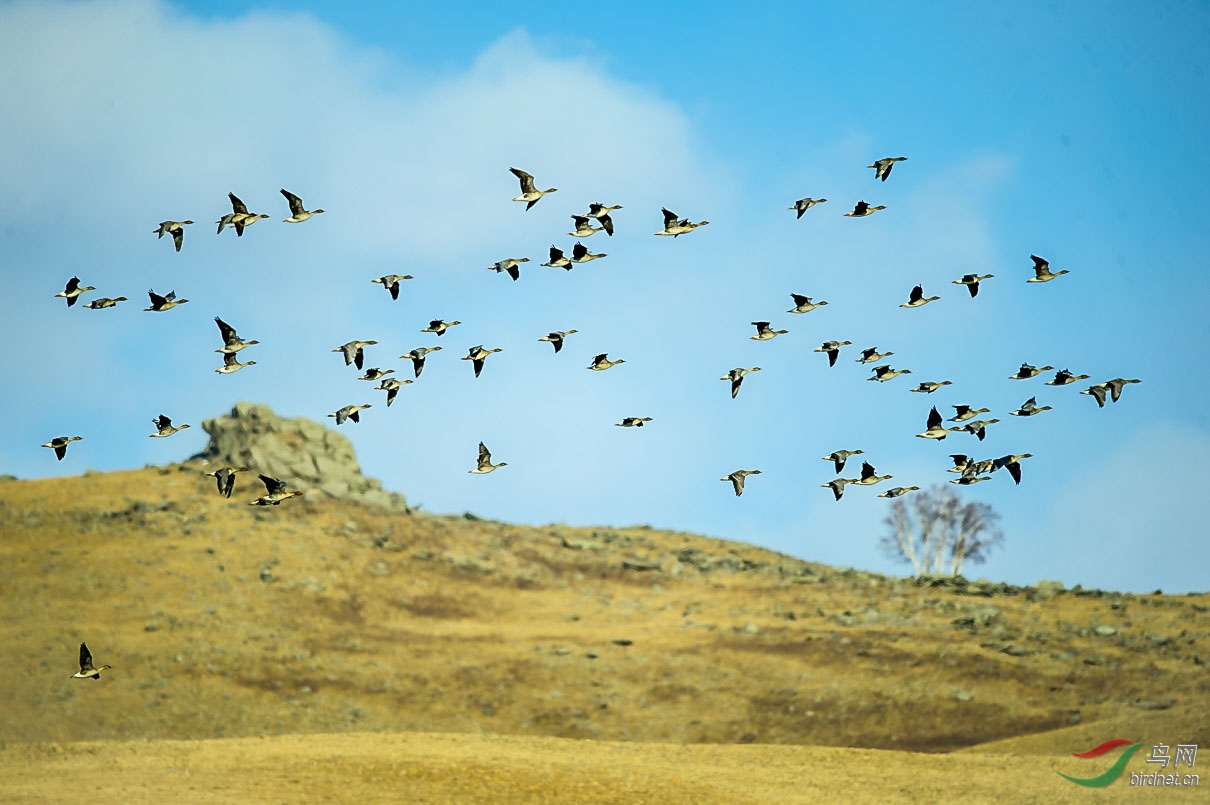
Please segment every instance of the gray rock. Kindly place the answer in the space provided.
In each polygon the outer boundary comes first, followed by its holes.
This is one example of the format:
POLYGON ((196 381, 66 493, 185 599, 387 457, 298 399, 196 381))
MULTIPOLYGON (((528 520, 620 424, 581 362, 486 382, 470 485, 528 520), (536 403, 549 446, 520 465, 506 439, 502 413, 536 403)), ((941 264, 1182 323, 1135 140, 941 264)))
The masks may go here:
MULTIPOLYGON (((405 496, 384 490, 379 481, 362 475, 351 443, 347 437, 324 425, 304 418, 287 419, 279 417, 266 405, 238 401, 228 415, 202 421, 202 427, 211 438, 208 447, 193 458, 203 460, 214 466, 248 466, 253 473, 261 473, 284 480, 294 489, 402 512, 408 512, 405 496)), ((254 475, 251 483, 259 487, 254 475)))
POLYGON ((1115 628, 1107 625, 1101 625, 1096 627, 1094 631, 1097 635, 1106 637, 1115 635, 1117 631, 1115 628))

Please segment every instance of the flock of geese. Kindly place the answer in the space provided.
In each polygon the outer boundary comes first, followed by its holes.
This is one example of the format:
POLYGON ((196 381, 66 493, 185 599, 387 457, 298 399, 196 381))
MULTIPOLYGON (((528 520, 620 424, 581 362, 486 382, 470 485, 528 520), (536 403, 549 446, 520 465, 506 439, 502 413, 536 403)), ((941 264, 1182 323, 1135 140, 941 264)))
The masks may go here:
MULTIPOLYGON (((399 357, 412 363, 414 378, 390 378, 395 369, 365 368, 366 348, 378 344, 373 340, 352 340, 332 349, 363 374, 357 379, 377 383, 373 389, 386 392, 386 406, 390 407, 402 387, 420 378, 428 355, 443 349, 440 345, 418 347, 399 357)), ((931 408, 919 438, 941 440, 956 432, 967 432, 982 442, 988 428, 1001 420, 977 418, 990 410, 959 403, 948 427, 936 405, 931 408)), ((1021 462, 1033 454, 1025 453, 978 460, 964 454, 952 454, 953 484, 968 485, 990 480, 993 473, 1004 468, 1018 485, 1022 481, 1021 462)), ((823 484, 839 502, 847 486, 872 486, 891 479, 892 475, 879 475, 870 461, 863 462, 859 478, 841 477, 848 458, 865 453, 862 449, 841 449, 821 458, 833 464, 837 477, 823 484)), ((223 364, 213 371, 226 375, 256 364, 254 360, 240 361, 241 352, 259 341, 242 339, 235 328, 216 315, 223 364)), ((616 232, 612 214, 624 207, 593 202, 586 213, 572 215, 574 230, 567 234, 583 239, 602 231, 611 238, 616 232)), ((216 220, 218 234, 231 227, 240 238, 247 227, 270 216, 252 212, 235 193, 228 193, 232 210, 216 220)), ((872 365, 870 381, 886 382, 912 371, 882 362, 895 353, 872 347, 862 349, 857 362, 872 365)), ((606 253, 593 253, 577 241, 570 257, 552 244, 544 267, 571 269, 578 265, 607 257, 606 253)), ((304 493, 290 489, 286 481, 260 474, 266 491, 247 505, 274 506, 304 493)), ((1116 403, 1126 385, 1141 381, 1119 377, 1091 385, 1080 393, 1093 397, 1101 408, 1109 399, 1116 403)), ((521 193, 512 199, 530 208, 558 188, 537 189, 533 175, 516 168, 509 168, 520 184, 521 193)), ((663 208, 663 228, 653 234, 675 238, 710 224, 706 219, 696 222, 663 208)), ((325 211, 307 209, 299 196, 281 188, 291 214, 283 222, 300 224, 325 211)), ((159 238, 171 234, 175 251, 182 250, 185 227, 195 223, 191 220, 164 220, 152 231, 159 238)), ((206 474, 215 478, 219 494, 230 499, 238 473, 248 471, 248 467, 222 467, 206 474)), ((65 299, 69 309, 95 288, 74 275, 55 297, 65 299)), ((148 290, 150 304, 144 311, 163 313, 188 302, 171 291, 163 294, 148 290)), ((1070 272, 1066 269, 1051 271, 1048 260, 1031 254, 1034 274, 1028 283, 1046 283, 1070 272)), ((327 415, 339 426, 349 421, 356 423, 372 403, 346 405, 327 415)), ((720 380, 728 381, 733 400, 739 394, 745 377, 761 370, 761 366, 731 368, 720 380)), ((493 463, 488 446, 480 442, 473 474, 487 474, 506 466, 507 462, 493 463)), ((460 360, 470 361, 478 379, 488 357, 502 350, 475 345, 460 360)), ((730 483, 736 497, 743 495, 747 478, 761 474, 761 469, 737 469, 719 480, 730 483)), ((80 644, 80 671, 73 677, 97 679, 109 666, 94 667, 87 646, 80 644)), ((487 268, 517 280, 528 257, 506 258, 487 268)), ((156 430, 150 437, 166 438, 189 427, 161 414, 153 420, 156 430)), ((412 275, 390 274, 370 280, 398 299, 403 282, 413 279, 412 275)), ((829 303, 793 292, 791 314, 807 314, 829 303)), ((994 278, 992 274, 968 273, 952 282, 966 287, 972 299, 979 294, 981 283, 994 278)), ((938 301, 939 296, 926 296, 921 284, 914 286, 901 308, 917 308, 938 301)), ((813 350, 827 355, 828 366, 835 366, 841 350, 853 342, 828 340, 813 350)), ((876 180, 885 182, 903 157, 888 157, 871 164, 876 180)), ((768 341, 789 332, 773 328, 770 321, 753 321, 755 341, 768 341)), ((1008 379, 1027 381, 1055 368, 1024 363, 1008 379)), ((70 443, 81 436, 60 436, 42 445, 63 461, 70 443)), ((1051 409, 1031 397, 1009 415, 1030 417, 1051 409)), ((433 319, 421 332, 440 337, 462 322, 433 319)), ((594 356, 587 370, 606 371, 625 362, 602 353, 594 356)), ((551 332, 537 340, 550 343, 557 355, 575 329, 551 332)), ((1089 378, 1063 369, 1045 384, 1049 386, 1066 386, 1089 378)), ((844 217, 862 218, 887 208, 860 200, 844 217)), ((799 198, 789 209, 799 218, 828 199, 799 198)), ((96 310, 111 308, 128 300, 120 296, 95 298, 81 307, 96 310)), ((922 381, 911 392, 931 394, 952 381, 922 381)), ((879 498, 895 498, 920 489, 916 486, 897 486, 880 493, 879 498)), ((644 427, 652 417, 627 416, 615 424, 619 427, 644 427)))

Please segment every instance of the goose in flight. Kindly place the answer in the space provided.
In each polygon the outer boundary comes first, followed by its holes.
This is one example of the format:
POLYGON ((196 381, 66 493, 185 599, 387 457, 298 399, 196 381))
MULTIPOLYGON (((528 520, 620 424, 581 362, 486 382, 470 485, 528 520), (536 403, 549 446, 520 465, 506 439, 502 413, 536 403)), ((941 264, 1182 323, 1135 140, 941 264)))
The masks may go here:
POLYGON ((287 491, 287 483, 261 473, 258 478, 266 485, 267 494, 249 503, 249 505, 264 506, 272 505, 277 506, 283 501, 303 494, 302 490, 287 491))
POLYGON ((214 471, 204 474, 208 477, 214 477, 216 480, 217 488, 220 495, 226 498, 230 498, 233 491, 236 478, 236 473, 243 471, 247 471, 248 467, 223 467, 214 471))
POLYGON ((813 206, 817 204, 827 202, 826 198, 815 199, 808 197, 795 201, 793 206, 788 209, 797 211, 797 218, 800 220, 804 213, 813 206))
POLYGON ((914 486, 908 487, 894 487, 878 495, 879 498, 893 498, 901 496, 911 491, 918 491, 920 487, 914 486))
POLYGON ((873 375, 866 379, 881 382, 885 382, 903 374, 911 373, 911 369, 905 370, 895 370, 889 365, 882 365, 872 369, 873 375))
POLYGON ((305 209, 301 198, 283 188, 280 191, 287 201, 292 215, 283 222, 298 223, 305 221, 318 214, 326 212, 322 209, 317 209, 309 212, 305 209))
POLYGON ((186 220, 184 221, 164 221, 159 224, 157 230, 153 230, 159 240, 166 233, 172 235, 176 252, 180 252, 183 240, 183 226, 194 224, 193 220, 186 220))
POLYGON ((1068 369, 1064 369, 1057 372, 1053 379, 1045 382, 1045 385, 1054 386, 1062 386, 1091 377, 1085 374, 1077 375, 1072 374, 1068 369))
POLYGON ((614 226, 610 213, 616 210, 623 209, 622 205, 616 205, 612 206, 604 205, 598 202, 590 203, 590 209, 588 216, 596 219, 601 225, 606 232, 608 236, 612 237, 614 233, 614 226))
POLYGON ((70 442, 83 439, 79 436, 63 436, 52 439, 50 442, 40 445, 45 448, 54 449, 57 460, 61 461, 65 456, 68 446, 70 442))
POLYGON ((720 479, 722 481, 731 481, 735 494, 738 498, 744 492, 745 477, 756 474, 762 474, 761 470, 742 470, 737 470, 725 477, 720 479))
POLYGON ((531 208, 546 194, 556 192, 557 188, 552 187, 545 190, 537 190, 532 175, 522 170, 510 167, 510 172, 520 180, 521 195, 511 199, 516 202, 527 202, 526 211, 531 208))
POLYGON ((462 322, 456 320, 451 322, 448 322, 438 319, 430 321, 428 327, 422 329, 421 332, 429 332, 439 336, 443 335, 450 327, 458 325, 462 322))
POLYGON ((826 456, 822 457, 822 460, 830 461, 834 461, 835 471, 839 474, 843 469, 848 457, 855 455, 864 454, 863 450, 860 449, 856 450, 838 450, 826 456))
POLYGON ((891 351, 884 353, 879 353, 876 346, 862 350, 862 357, 855 360, 860 363, 871 363, 879 361, 895 354, 891 351))
POLYGON ((878 211, 886 209, 885 205, 872 206, 863 200, 857 203, 852 211, 844 214, 847 217, 864 217, 878 211))
POLYGON ((539 265, 546 267, 561 267, 566 270, 570 271, 572 267, 571 260, 564 255, 563 251, 552 245, 549 252, 549 260, 539 265))
POLYGON ((837 478, 829 482, 820 485, 823 487, 830 488, 833 492, 836 501, 839 501, 843 495, 845 485, 858 483, 858 479, 837 478))
POLYGON ((519 264, 531 261, 527 256, 520 258, 508 258, 500 261, 488 267, 488 270, 492 270, 498 273, 505 272, 515 281, 519 279, 519 264))
POLYGON ((473 362, 474 374, 475 378, 479 377, 487 357, 491 354, 503 351, 499 348, 486 349, 481 345, 469 348, 467 355, 462 357, 461 360, 469 360, 473 362))
POLYGON ((1035 367, 1027 363, 1023 363, 1019 369, 1015 374, 1009 376, 1009 379, 1030 379, 1039 375, 1046 371, 1054 370, 1054 366, 1035 367))
POLYGON ((248 346, 260 343, 256 340, 251 340, 245 341, 239 337, 235 328, 223 321, 220 317, 216 316, 214 320, 220 331, 220 334, 224 342, 224 347, 215 351, 226 354, 233 354, 248 346))
POLYGON ((507 462, 503 462, 496 464, 491 464, 491 454, 483 442, 480 442, 477 464, 475 469, 468 471, 471 474, 487 474, 501 467, 507 466, 507 462))
POLYGON ((786 312, 800 314, 807 313, 821 306, 828 305, 827 301, 822 300, 818 302, 813 302, 812 298, 807 296, 791 293, 792 298, 796 306, 786 312))
POLYGON ((415 378, 419 377, 424 367, 427 354, 432 352, 442 350, 441 346, 433 347, 419 347, 400 357, 400 359, 409 359, 413 362, 415 378))
POLYGON ((333 413, 326 415, 337 420, 337 426, 343 424, 347 419, 359 424, 360 419, 360 411, 370 408, 372 404, 364 404, 362 405, 348 405, 341 408, 333 413))
POLYGON ((762 341, 772 339, 779 335, 788 333, 788 330, 772 330, 769 321, 755 321, 750 323, 755 326, 757 330, 757 334, 750 337, 750 340, 758 340, 762 341))
POLYGON ((378 344, 376 340, 361 341, 359 340, 353 340, 342 345, 330 351, 333 352, 338 352, 343 354, 345 365, 354 364, 358 370, 362 370, 364 363, 364 347, 378 344))
POLYGON ((166 295, 162 295, 156 294, 153 290, 149 290, 148 293, 150 301, 150 306, 143 311, 163 312, 188 302, 188 299, 176 299, 175 291, 171 291, 166 295))
POLYGON ((538 339, 541 342, 548 342, 552 344, 555 353, 558 353, 562 348, 565 337, 578 332, 575 328, 567 331, 554 331, 545 336, 538 339))
POLYGON ((81 295, 87 291, 95 290, 95 286, 87 286, 81 287, 79 278, 74 276, 67 282, 64 290, 55 294, 55 298, 65 298, 67 303, 67 307, 73 306, 81 295))
POLYGON ((969 433, 976 436, 979 441, 983 441, 986 434, 986 427, 992 424, 998 423, 1000 420, 994 418, 989 420, 974 420, 965 424, 962 429, 964 429, 969 433))
POLYGON ((920 438, 944 440, 951 429, 943 428, 943 419, 940 413, 934 405, 928 416, 926 424, 926 431, 916 435, 920 438))
POLYGON ((960 279, 952 282, 952 284, 966 285, 972 299, 977 296, 980 282, 995 277, 991 274, 983 275, 973 274, 964 274, 960 279))
POLYGON ((402 385, 414 383, 412 379, 397 380, 388 378, 384 380, 378 385, 373 388, 376 390, 383 390, 387 392, 387 400, 386 405, 390 407, 402 385))
POLYGON ((1032 416, 1047 410, 1051 410, 1051 406, 1037 406, 1035 397, 1031 397, 1017 410, 1009 412, 1012 415, 1025 417, 1032 416))
POLYGON ((950 418, 950 422, 964 422, 973 418, 982 413, 990 413, 989 409, 984 408, 974 409, 969 405, 965 404, 951 406, 955 409, 955 416, 950 418))
POLYGON ((223 366, 214 370, 217 373, 230 374, 248 366, 255 365, 256 361, 240 362, 237 355, 233 352, 223 353, 224 362, 223 366))
POLYGON ((189 428, 190 424, 185 424, 178 426, 173 426, 170 418, 162 414, 153 420, 158 432, 148 435, 152 438, 159 437, 161 438, 170 436, 182 430, 189 428))
POLYGON ((1008 455, 993 460, 992 472, 1003 468, 1007 468, 1011 477, 1018 486, 1021 482, 1021 467, 1019 463, 1023 459, 1032 457, 1032 453, 1008 455))
POLYGON ((931 394, 944 385, 951 385, 952 381, 946 380, 941 381, 923 381, 916 387, 908 390, 912 392, 925 393, 931 394))
POLYGON ((877 475, 874 467, 868 462, 863 462, 861 476, 859 480, 849 482, 859 485, 872 485, 885 480, 891 479, 893 476, 889 475, 879 476, 877 475))
POLYGON ((395 369, 385 369, 373 368, 366 369, 364 374, 357 379, 371 382, 378 381, 385 377, 388 374, 394 373, 395 369))
POLYGON ((991 480, 990 475, 980 475, 978 466, 970 463, 963 471, 959 478, 951 480, 950 483, 962 485, 971 485, 979 482, 991 480))
POLYGON ((1118 401, 1125 385, 1141 383, 1140 379, 1126 379, 1118 377, 1105 382, 1105 386, 1110 390, 1111 398, 1114 403, 1118 401))
POLYGON ((606 253, 593 254, 589 252, 587 248, 581 243, 577 242, 573 247, 573 251, 572 262, 577 263, 583 263, 602 258, 607 257, 606 253))
POLYGON ((588 369, 596 371, 603 371, 626 361, 624 359, 619 359, 612 361, 608 360, 607 353, 601 353, 593 358, 592 362, 588 369))
POLYGON ((907 308, 919 307, 939 299, 940 296, 924 297, 922 286, 918 284, 914 286, 910 293, 908 302, 901 304, 900 307, 907 308))
POLYGON ((615 424, 615 426, 622 427, 643 427, 645 422, 653 421, 653 418, 649 417, 626 417, 620 422, 615 424))
POLYGON ((840 341, 830 340, 825 342, 813 351, 827 353, 830 367, 834 367, 837 360, 840 348, 845 345, 849 345, 853 342, 847 341, 840 341))
POLYGON ((745 375, 757 371, 761 371, 761 367, 757 366, 750 368, 736 368, 729 370, 728 374, 720 378, 720 380, 730 380, 731 384, 731 396, 734 400, 738 394, 745 375))
POLYGON ((875 170, 875 178, 885 182, 890 175, 895 163, 901 161, 906 161, 908 157, 890 157, 880 159, 867 167, 875 170))
POLYGON ((1041 283, 1050 281, 1061 275, 1069 273, 1068 269, 1063 269, 1057 272, 1051 272, 1048 261, 1035 255, 1031 255, 1031 259, 1034 263, 1035 277, 1027 280, 1030 283, 1041 283))
POLYGON ((668 236, 677 237, 681 234, 690 232, 699 227, 709 224, 711 222, 705 220, 697 223, 692 223, 686 218, 678 218, 677 214, 665 208, 661 208, 664 218, 664 229, 654 234, 658 236, 668 236))
POLYGON ((401 281, 414 279, 413 275, 405 275, 389 274, 376 279, 372 279, 371 282, 383 285, 384 289, 389 291, 393 300, 397 300, 399 296, 401 281))
POLYGON ((94 667, 92 656, 85 643, 81 642, 80 646, 79 659, 80 671, 74 674, 72 678, 91 678, 95 680, 100 679, 100 672, 113 668, 109 665, 103 665, 99 667, 94 667))
POLYGON ((127 297, 120 297, 114 298, 102 297, 91 301, 83 306, 87 309, 102 309, 114 307, 117 303, 127 301, 127 297))
POLYGON ((218 232, 221 233, 226 226, 230 225, 234 227, 238 236, 242 237, 244 228, 262 219, 269 218, 268 214, 253 214, 249 212, 247 207, 234 193, 229 193, 229 199, 233 208, 233 212, 222 217, 218 222, 218 232))
POLYGON ((594 228, 590 222, 593 219, 589 216, 579 215, 570 215, 575 225, 575 231, 566 234, 575 237, 588 237, 600 231, 604 231, 604 227, 594 228))

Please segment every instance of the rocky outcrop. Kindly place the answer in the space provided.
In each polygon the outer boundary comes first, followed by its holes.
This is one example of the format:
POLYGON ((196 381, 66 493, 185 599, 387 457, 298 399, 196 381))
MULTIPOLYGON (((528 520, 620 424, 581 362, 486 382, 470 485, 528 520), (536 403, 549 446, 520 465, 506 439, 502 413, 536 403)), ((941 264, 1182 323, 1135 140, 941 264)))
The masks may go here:
POLYGON ((318 491, 332 498, 408 512, 405 496, 384 490, 380 481, 362 475, 351 443, 345 436, 319 423, 301 417, 290 419, 278 417, 268 405, 239 401, 227 415, 203 421, 202 427, 211 438, 207 448, 194 458, 216 466, 247 466, 251 471, 282 479, 292 487, 310 493, 318 491))

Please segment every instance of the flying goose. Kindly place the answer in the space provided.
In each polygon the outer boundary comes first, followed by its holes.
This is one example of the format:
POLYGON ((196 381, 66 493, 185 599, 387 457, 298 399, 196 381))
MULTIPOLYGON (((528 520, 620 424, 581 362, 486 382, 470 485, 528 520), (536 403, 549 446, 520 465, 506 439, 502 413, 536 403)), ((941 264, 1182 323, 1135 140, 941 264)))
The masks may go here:
POLYGON ((1009 376, 1009 379, 1030 379, 1037 376, 1043 372, 1053 370, 1054 366, 1035 367, 1027 363, 1023 363, 1017 373, 1009 376))
POLYGON ((1080 392, 1080 394, 1093 396, 1096 400, 1099 407, 1104 407, 1106 396, 1109 391, 1109 386, 1106 384, 1094 384, 1087 389, 1080 392))
POLYGON ((246 205, 237 197, 233 193, 229 193, 229 199, 233 208, 233 213, 224 216, 218 221, 220 234, 227 225, 234 226, 238 236, 242 237, 244 228, 261 219, 268 218, 268 214, 253 214, 249 212, 246 205))
POLYGON ((572 262, 577 263, 582 263, 601 258, 607 257, 607 253, 594 254, 590 253, 587 248, 581 243, 577 242, 573 247, 573 253, 572 262))
POLYGON ((994 277, 994 275, 965 274, 958 280, 953 281, 952 284, 966 285, 971 297, 974 298, 978 294, 980 282, 994 277))
POLYGON ((260 473, 259 478, 266 486, 267 494, 249 503, 249 505, 264 506, 272 505, 277 506, 283 501, 303 494, 303 491, 287 491, 287 483, 260 473))
POLYGON ((157 230, 152 231, 157 234, 157 239, 162 238, 163 235, 167 233, 172 235, 176 252, 180 252, 183 240, 183 226, 194 224, 192 220, 184 221, 164 221, 159 224, 157 230))
POLYGON ((892 475, 877 476, 874 466, 867 462, 863 462, 861 477, 859 480, 849 482, 859 485, 872 485, 882 481, 892 478, 892 475))
POLYGON ((546 194, 556 192, 557 188, 552 187, 545 190, 537 190, 532 175, 522 170, 510 167, 510 172, 520 180, 521 195, 511 199, 516 202, 527 202, 526 211, 531 208, 546 194))
POLYGON ((790 293, 796 306, 786 312, 800 314, 810 312, 818 307, 829 304, 823 300, 814 303, 810 297, 794 293, 790 293))
POLYGON ((845 345, 849 345, 853 342, 847 341, 840 341, 830 340, 825 342, 813 351, 827 353, 830 367, 835 366, 838 356, 840 348, 845 345))
POLYGON ((492 270, 498 273, 505 272, 515 281, 519 278, 519 264, 523 262, 530 262, 528 257, 522 258, 508 258, 500 261, 489 267, 488 270, 492 270))
POLYGON ((590 223, 592 217, 584 215, 570 215, 575 225, 575 230, 566 234, 575 237, 588 237, 600 231, 604 231, 604 227, 594 228, 590 223))
POLYGON ((598 371, 603 371, 624 362, 624 358, 613 361, 607 360, 607 353, 601 353, 593 358, 592 363, 587 369, 598 371))
POLYGON ((951 454, 950 457, 953 461, 953 467, 949 468, 946 472, 957 473, 963 473, 970 463, 970 457, 964 454, 951 454))
POLYGON ((889 176, 895 163, 899 161, 906 161, 908 157, 891 157, 880 159, 867 167, 876 170, 875 178, 885 182, 889 176))
POLYGON ((80 647, 79 662, 80 668, 79 672, 75 673, 72 678, 91 678, 95 680, 100 679, 100 672, 113 668, 109 665, 103 665, 99 667, 94 667, 92 657, 85 643, 81 642, 80 647))
POLYGON ((979 441, 983 441, 986 434, 986 427, 992 424, 998 423, 1000 420, 994 418, 989 420, 974 420, 966 423, 963 427, 967 432, 977 437, 979 441))
POLYGON ((856 450, 838 450, 826 456, 822 457, 822 460, 830 461, 834 461, 835 471, 839 474, 843 469, 848 457, 855 455, 864 454, 863 450, 860 449, 856 450))
POLYGON ((379 385, 374 387, 375 390, 383 390, 387 392, 387 408, 391 405, 402 385, 414 383, 413 379, 398 380, 389 378, 382 381, 379 385))
POLYGON ((105 297, 101 297, 93 300, 83 306, 90 309, 102 309, 114 307, 117 303, 127 301, 126 297, 109 298, 105 297))
POLYGON ((427 354, 432 352, 442 350, 440 345, 435 347, 419 347, 400 357, 400 359, 409 359, 413 362, 415 378, 418 378, 423 370, 427 354))
POLYGON ((911 373, 911 370, 895 370, 889 365, 882 365, 872 369, 873 375, 866 379, 880 382, 884 382, 906 373, 911 373))
POLYGON ((615 426, 624 427, 643 427, 645 422, 653 421, 652 417, 626 417, 620 422, 615 424, 615 426))
POLYGON ((886 209, 885 205, 871 206, 863 200, 856 204, 853 211, 843 214, 847 217, 864 217, 877 211, 886 209))
POLYGON ((728 374, 720 378, 720 380, 730 380, 731 384, 731 395, 733 399, 736 398, 742 383, 744 376, 749 373, 762 370, 760 366, 749 368, 736 368, 729 370, 728 374))
POLYGON ((750 337, 750 340, 769 340, 781 334, 788 333, 788 330, 779 330, 775 331, 771 329, 770 322, 766 321, 755 321, 750 323, 757 328, 757 335, 750 337))
POLYGON ((821 487, 831 488, 835 497, 838 502, 842 497, 844 492, 844 485, 858 483, 858 479, 845 479, 839 477, 821 485, 821 487))
POLYGON ((204 474, 208 477, 214 477, 216 480, 217 488, 220 495, 226 498, 230 498, 233 491, 236 478, 236 473, 243 471, 247 471, 248 467, 223 467, 214 471, 204 474))
POLYGON ((1019 485, 1021 481, 1021 468, 1018 462, 1023 459, 1032 457, 1031 453, 1026 454, 1008 455, 998 458, 993 461, 993 472, 1002 468, 1007 468, 1015 483, 1019 485))
POLYGON ((1030 283, 1036 283, 1047 282, 1063 274, 1070 273, 1066 268, 1056 272, 1051 273, 1048 261, 1035 255, 1031 255, 1031 258, 1034 263, 1035 277, 1027 280, 1030 283))
POLYGON ((55 298, 65 298, 67 303, 67 307, 72 307, 83 292, 95 290, 95 286, 89 286, 81 287, 79 277, 73 276, 66 284, 64 291, 55 294, 55 298))
POLYGON ((395 369, 388 369, 384 370, 374 367, 365 370, 365 374, 359 377, 358 380, 370 381, 371 382, 378 381, 385 377, 387 374, 394 373, 395 369))
POLYGON ((918 284, 911 290, 908 302, 901 304, 900 307, 905 308, 912 308, 921 306, 937 300, 941 297, 935 296, 925 298, 923 293, 922 286, 918 284))
POLYGON ((552 245, 549 253, 550 257, 548 261, 539 265, 546 267, 561 267, 569 271, 572 269, 571 261, 564 255, 563 251, 552 245))
POLYGON ((894 354, 891 350, 885 353, 879 353, 876 347, 872 347, 862 351, 862 357, 856 360, 856 362, 863 363, 870 363, 879 361, 894 354))
POLYGON ((70 442, 83 439, 77 436, 61 436, 53 439, 49 442, 41 445, 41 447, 54 449, 57 460, 61 461, 65 456, 68 446, 70 442))
POLYGON ((1073 375, 1069 370, 1065 369, 1057 372, 1053 380, 1045 382, 1045 385, 1056 386, 1068 385, 1079 380, 1087 379, 1091 376, 1085 374, 1079 375, 1073 375))
POLYGON ((422 329, 421 332, 431 332, 438 336, 444 335, 448 328, 460 324, 460 321, 445 322, 439 319, 430 321, 428 327, 422 329))
POLYGON ((1104 386, 1107 386, 1111 393, 1111 400, 1116 403, 1119 399, 1123 389, 1126 384, 1133 384, 1142 382, 1138 379, 1126 379, 1118 377, 1105 382, 1104 386))
POLYGON ((214 319, 219 329, 224 342, 224 347, 215 351, 221 353, 232 354, 237 352, 248 346, 260 343, 256 340, 251 340, 245 341, 239 337, 235 328, 223 321, 220 317, 216 316, 214 319))
POLYGON ((949 432, 955 429, 948 429, 943 426, 943 418, 935 406, 933 406, 928 416, 926 426, 926 431, 916 435, 920 438, 944 440, 949 432))
POLYGON ((371 403, 361 405, 348 405, 341 408, 335 412, 326 415, 336 419, 337 425, 341 425, 347 420, 352 420, 355 424, 360 422, 359 412, 372 407, 371 403))
POLYGON ((162 414, 157 418, 152 420, 157 429, 157 432, 148 436, 153 437, 168 437, 180 431, 190 427, 189 423, 178 426, 173 426, 170 418, 162 414))
POLYGON ((393 300, 397 300, 400 292, 400 282, 406 280, 414 279, 413 275, 405 275, 389 274, 376 279, 372 279, 371 282, 383 285, 384 289, 389 291, 393 300))
POLYGON ((984 475, 980 475, 975 465, 968 465, 959 477, 950 481, 950 483, 962 485, 969 485, 980 482, 991 480, 990 476, 984 475))
POLYGON ((951 406, 955 409, 955 416, 950 418, 950 422, 963 422, 969 420, 982 413, 990 413, 989 409, 984 408, 974 409, 969 405, 963 404, 951 406))
POLYGON ((827 202, 826 198, 815 199, 808 197, 795 201, 793 206, 788 209, 797 211, 797 217, 799 220, 808 209, 817 204, 827 202))
POLYGON ((485 361, 490 354, 501 352, 501 348, 486 349, 481 345, 470 347, 467 355, 462 357, 461 360, 469 360, 473 362, 474 374, 475 378, 479 377, 485 361))
POLYGON ((741 496, 744 490, 745 478, 750 475, 757 474, 762 474, 762 470, 737 470, 725 477, 720 479, 722 481, 730 481, 732 484, 737 497, 741 496))
POLYGON ((916 387, 908 391, 914 392, 925 393, 931 394, 944 385, 951 385, 952 381, 946 380, 941 381, 923 381, 916 387))
POLYGON ((145 311, 163 312, 190 301, 186 299, 176 299, 175 290, 163 296, 156 294, 153 290, 149 290, 150 307, 143 309, 145 311))
POLYGON ((612 237, 614 233, 614 226, 610 213, 616 210, 623 209, 622 205, 616 205, 612 206, 604 205, 598 202, 590 203, 589 217, 597 219, 607 233, 608 236, 612 237))
POLYGON ((565 336, 579 332, 575 329, 571 329, 567 331, 554 331, 545 336, 538 339, 541 342, 547 342, 551 343, 556 354, 561 350, 565 336))
POLYGON ((284 222, 297 223, 305 221, 317 214, 325 212, 323 209, 317 209, 313 211, 308 211, 305 209, 301 198, 283 188, 279 191, 285 197, 288 202, 291 213, 290 217, 284 220, 284 222))
POLYGON ((257 361, 240 362, 237 355, 232 352, 223 353, 224 362, 223 366, 214 370, 217 373, 229 374, 238 371, 244 367, 254 365, 257 361))
POLYGON ((1051 406, 1037 406, 1035 397, 1031 397, 1017 410, 1009 412, 1013 416, 1032 416, 1047 410, 1051 410, 1051 406))
POLYGON ((678 218, 677 214, 665 208, 661 208, 664 218, 664 229, 656 233, 657 236, 671 236, 675 238, 681 234, 687 233, 699 227, 709 224, 711 222, 705 220, 697 223, 692 223, 686 218, 678 218))
POLYGON ((911 491, 918 491, 920 487, 914 486, 908 487, 894 487, 878 495, 879 498, 893 498, 901 496, 911 491))
POLYGON ((480 442, 477 466, 474 470, 467 471, 471 474, 487 474, 501 467, 507 466, 507 461, 492 465, 491 460, 491 454, 482 441, 480 442))
POLYGON ((353 340, 342 345, 330 351, 333 352, 338 352, 343 354, 345 365, 354 364, 358 370, 362 370, 364 363, 364 347, 377 344, 377 340, 369 340, 365 341, 353 340))

